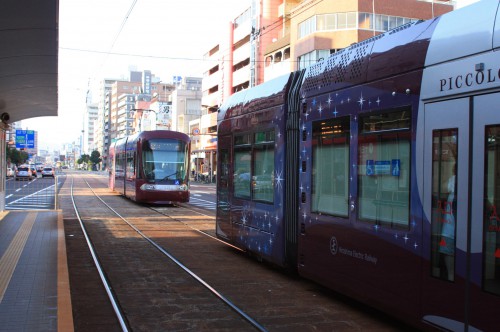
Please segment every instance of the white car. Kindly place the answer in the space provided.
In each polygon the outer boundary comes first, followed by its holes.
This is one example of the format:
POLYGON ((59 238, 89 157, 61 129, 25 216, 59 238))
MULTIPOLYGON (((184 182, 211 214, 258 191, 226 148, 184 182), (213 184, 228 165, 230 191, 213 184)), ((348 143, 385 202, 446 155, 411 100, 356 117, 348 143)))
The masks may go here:
POLYGON ((15 173, 13 169, 9 167, 8 166, 6 173, 6 177, 14 177, 15 173))
POLYGON ((41 172, 42 178, 46 177, 50 177, 54 178, 55 175, 54 170, 52 167, 44 167, 41 172))
POLYGON ((15 176, 16 181, 22 179, 26 179, 30 181, 33 179, 33 173, 30 167, 25 165, 21 166, 19 166, 16 173, 16 178, 15 176))

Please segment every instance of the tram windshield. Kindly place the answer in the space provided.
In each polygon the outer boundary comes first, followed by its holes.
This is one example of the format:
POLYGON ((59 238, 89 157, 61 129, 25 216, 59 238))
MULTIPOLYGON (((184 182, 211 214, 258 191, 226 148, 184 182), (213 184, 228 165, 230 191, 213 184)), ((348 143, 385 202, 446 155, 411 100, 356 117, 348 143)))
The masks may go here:
POLYGON ((145 178, 151 182, 164 182, 168 184, 182 184, 186 177, 187 167, 188 144, 182 141, 171 139, 153 139, 148 141, 144 142, 142 149, 143 171, 144 169, 145 178))

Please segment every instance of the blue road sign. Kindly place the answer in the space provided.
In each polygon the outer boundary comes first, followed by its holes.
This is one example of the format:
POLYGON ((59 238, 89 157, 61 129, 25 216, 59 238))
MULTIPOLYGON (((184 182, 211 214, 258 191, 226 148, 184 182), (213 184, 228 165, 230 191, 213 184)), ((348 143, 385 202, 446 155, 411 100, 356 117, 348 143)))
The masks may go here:
POLYGON ((16 130, 16 148, 20 149, 23 148, 31 149, 35 147, 34 140, 35 142, 35 137, 34 130, 16 130))

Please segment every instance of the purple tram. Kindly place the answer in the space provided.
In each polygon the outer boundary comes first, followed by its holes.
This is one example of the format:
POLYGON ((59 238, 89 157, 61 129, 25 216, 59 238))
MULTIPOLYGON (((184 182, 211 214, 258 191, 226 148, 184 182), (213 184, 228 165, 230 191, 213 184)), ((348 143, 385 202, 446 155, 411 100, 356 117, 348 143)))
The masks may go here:
POLYGON ((112 163, 110 172, 109 187, 122 195, 140 203, 155 204, 171 204, 175 202, 188 202, 190 197, 189 188, 189 169, 190 139, 186 134, 178 132, 158 130, 159 131, 147 131, 118 140, 110 149, 110 156, 112 163))
POLYGON ((217 213, 216 236, 268 262, 293 269, 303 276, 382 310, 416 327, 466 331, 495 330, 500 326, 500 317, 496 310, 500 305, 500 57, 500 13, 498 0, 485 0, 431 20, 413 22, 344 49, 309 67, 233 95, 224 102, 218 115, 217 213))

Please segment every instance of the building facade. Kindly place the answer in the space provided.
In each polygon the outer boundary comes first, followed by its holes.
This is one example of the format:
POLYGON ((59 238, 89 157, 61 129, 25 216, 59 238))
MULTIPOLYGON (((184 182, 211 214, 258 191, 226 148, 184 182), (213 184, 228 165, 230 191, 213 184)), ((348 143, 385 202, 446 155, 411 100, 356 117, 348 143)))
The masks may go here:
POLYGON ((414 20, 427 19, 441 15, 454 9, 454 1, 424 0, 265 0, 252 2, 251 7, 245 10, 228 25, 227 33, 204 54, 207 65, 203 78, 203 107, 207 109, 207 114, 213 113, 227 97, 234 93, 295 70, 306 67, 348 46, 387 31, 414 20))
POLYGON ((175 111, 172 107, 172 94, 176 88, 175 84, 163 83, 149 71, 140 72, 136 71, 130 71, 128 80, 106 79, 101 82, 99 94, 97 118, 94 124, 94 132, 95 150, 100 152, 102 160, 101 169, 109 168, 109 148, 118 139, 146 130, 154 130, 158 129, 175 130, 172 120, 167 120, 175 115, 175 111))
POLYGON ((83 154, 89 154, 96 149, 95 134, 95 126, 97 122, 98 116, 98 103, 92 103, 89 98, 87 101, 86 109, 84 117, 84 121, 83 126, 84 124, 82 135, 82 146, 81 150, 83 154))
POLYGON ((265 80, 270 79, 288 72, 307 67, 350 45, 380 34, 412 21, 429 19, 441 15, 454 9, 454 1, 422 0, 319 0, 289 1, 283 0, 276 22, 282 22, 276 25, 276 29, 280 29, 280 37, 267 45, 265 52, 265 80))
MULTIPOLYGON (((191 122, 191 130, 196 130, 203 134, 211 134, 216 132, 217 109, 231 94, 287 73, 307 67, 350 45, 388 31, 411 21, 436 17, 454 9, 454 1, 421 0, 263 0, 252 2, 251 7, 245 10, 228 25, 227 34, 205 53, 204 58, 208 64, 204 72, 203 80, 202 117, 197 121, 191 122)), ((207 153, 212 160, 216 147, 211 139, 200 145, 197 149, 207 153)))

